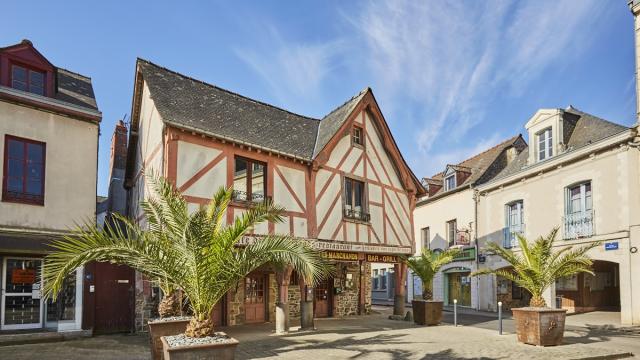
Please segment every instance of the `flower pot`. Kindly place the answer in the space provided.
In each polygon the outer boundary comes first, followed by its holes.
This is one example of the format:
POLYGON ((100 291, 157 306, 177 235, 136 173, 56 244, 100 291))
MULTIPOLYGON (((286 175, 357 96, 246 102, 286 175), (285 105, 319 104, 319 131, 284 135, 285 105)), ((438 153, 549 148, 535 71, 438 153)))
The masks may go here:
POLYGON ((189 317, 178 317, 174 318, 153 320, 148 323, 153 360, 163 360, 163 347, 161 339, 162 336, 167 336, 180 334, 185 332, 187 326, 191 318, 189 317))
POLYGON ((414 322, 419 325, 437 325, 442 321, 443 301, 421 300, 412 300, 412 306, 413 312, 414 322))
POLYGON ((518 341, 523 343, 541 346, 553 346, 562 344, 566 314, 566 310, 562 309, 524 307, 526 308, 517 308, 511 309, 516 323, 516 330, 518 341))
MULTIPOLYGON (((164 359, 167 360, 197 360, 204 359, 227 360, 233 360, 235 357, 235 353, 238 342, 236 339, 228 337, 224 341, 215 343, 198 343, 175 346, 170 346, 167 337, 162 336, 161 339, 163 347, 164 359)), ((215 335, 226 337, 226 333, 219 332, 215 335)))

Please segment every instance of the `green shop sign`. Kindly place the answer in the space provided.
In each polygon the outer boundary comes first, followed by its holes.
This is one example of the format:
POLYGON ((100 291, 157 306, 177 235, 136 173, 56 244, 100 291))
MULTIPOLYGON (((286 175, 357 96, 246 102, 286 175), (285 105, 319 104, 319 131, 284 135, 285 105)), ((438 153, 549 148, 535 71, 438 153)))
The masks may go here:
POLYGON ((472 248, 467 248, 462 250, 454 259, 456 261, 471 260, 475 260, 476 256, 476 251, 475 247, 470 247, 472 248))

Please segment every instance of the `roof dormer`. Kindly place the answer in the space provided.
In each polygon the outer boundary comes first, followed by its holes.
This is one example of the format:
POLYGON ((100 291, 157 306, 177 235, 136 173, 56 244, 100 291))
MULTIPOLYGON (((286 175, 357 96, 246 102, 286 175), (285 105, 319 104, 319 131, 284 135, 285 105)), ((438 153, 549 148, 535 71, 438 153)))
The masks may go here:
POLYGON ((562 121, 564 110, 560 109, 540 109, 535 114, 525 125, 528 132, 530 146, 529 151, 528 163, 532 164, 546 160, 562 152, 564 143, 562 127, 562 121))
POLYGON ((443 180, 444 186, 444 191, 449 191, 454 189, 458 186, 464 183, 467 178, 471 175, 471 169, 467 167, 459 165, 453 165, 449 164, 445 171, 443 180))
POLYGON ((20 43, 0 49, 0 85, 12 88, 18 90, 42 96, 50 97, 54 97, 55 75, 55 67, 39 52, 35 48, 30 40, 22 40, 20 43))

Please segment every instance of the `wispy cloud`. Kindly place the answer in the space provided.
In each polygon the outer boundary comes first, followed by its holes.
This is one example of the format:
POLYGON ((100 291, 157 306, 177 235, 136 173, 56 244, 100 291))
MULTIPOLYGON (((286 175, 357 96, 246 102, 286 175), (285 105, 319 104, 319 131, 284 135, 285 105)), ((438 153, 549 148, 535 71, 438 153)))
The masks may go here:
MULTIPOLYGON (((437 172, 448 162, 458 162, 482 147, 460 145, 460 139, 465 139, 468 132, 487 118, 487 105, 505 96, 517 96, 551 64, 568 63, 578 57, 596 23, 606 9, 606 3, 596 0, 511 2, 505 1, 461 2, 392 0, 385 2, 372 2, 359 15, 346 17, 365 41, 369 67, 381 77, 375 78, 377 93, 392 111, 410 101, 418 118, 418 130, 415 139, 419 153, 412 157, 414 170, 437 172)), ((487 147, 500 140, 496 137, 500 130, 491 133, 478 143, 487 147)))

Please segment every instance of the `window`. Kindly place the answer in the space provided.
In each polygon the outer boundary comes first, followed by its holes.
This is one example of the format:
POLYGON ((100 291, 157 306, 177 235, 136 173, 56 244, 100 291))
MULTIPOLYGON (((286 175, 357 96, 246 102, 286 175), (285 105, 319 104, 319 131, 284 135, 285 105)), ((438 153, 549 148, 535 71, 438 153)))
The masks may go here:
POLYGON ((240 157, 235 157, 235 164, 233 189, 233 199, 236 201, 260 202, 265 200, 266 190, 266 166, 264 163, 240 157))
POLYGON ((40 205, 44 205, 44 186, 45 164, 45 143, 6 135, 5 139, 4 162, 3 195, 3 201, 21 202, 40 205))
POLYGON ((552 128, 547 128, 537 134, 538 152, 538 160, 540 161, 548 158, 553 156, 552 135, 552 128))
POLYGON ((363 146, 364 146, 364 134, 362 128, 358 126, 354 126, 353 128, 352 135, 352 143, 356 145, 363 146))
POLYGON ((16 65, 12 65, 12 82, 11 80, 12 87, 16 89, 33 93, 40 95, 44 95, 44 91, 45 73, 43 72, 30 69, 20 66, 16 65))
POLYGON ((387 289, 387 280, 386 269, 380 269, 381 283, 380 289, 385 290, 387 289))
POLYGON ((364 221, 369 221, 369 216, 367 209, 365 195, 365 186, 364 182, 345 177, 344 182, 345 202, 344 215, 346 218, 364 221))
POLYGON ((567 188, 566 197, 567 198, 565 220, 564 219, 565 238, 570 238, 587 237, 593 235, 593 208, 591 183, 588 181, 567 188))
POLYGON ((378 271, 379 270, 375 269, 373 271, 373 289, 379 289, 379 276, 378 271))
POLYGON ((429 249, 430 247, 430 228, 428 227, 426 227, 421 229, 421 249, 425 248, 429 249))
POLYGON ((445 178, 445 191, 448 191, 454 189, 456 186, 456 182, 455 173, 451 175, 450 175, 445 178))
POLYGON ((523 213, 524 209, 522 200, 519 200, 506 205, 506 213, 505 236, 503 247, 508 248, 512 247, 517 246, 518 242, 517 238, 517 234, 524 234, 524 220, 523 213))
POLYGON ((454 220, 449 221, 446 223, 447 233, 447 237, 448 245, 451 246, 455 245, 455 241, 457 230, 457 222, 454 218, 454 220))

